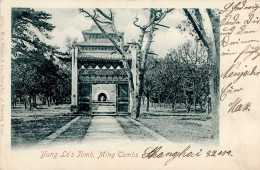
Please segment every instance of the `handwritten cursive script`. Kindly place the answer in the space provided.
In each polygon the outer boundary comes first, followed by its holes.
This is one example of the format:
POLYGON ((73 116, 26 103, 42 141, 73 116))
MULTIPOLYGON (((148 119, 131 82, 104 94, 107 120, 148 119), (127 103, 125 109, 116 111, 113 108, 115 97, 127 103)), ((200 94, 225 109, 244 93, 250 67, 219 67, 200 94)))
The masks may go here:
MULTIPOLYGON (((241 71, 238 71, 239 66, 240 68, 241 62, 237 62, 239 63, 233 64, 225 71, 225 72, 221 74, 221 77, 224 79, 230 78, 234 78, 236 79, 232 82, 235 83, 241 79, 242 77, 255 76, 259 76, 260 74, 259 70, 258 72, 257 69, 257 65, 255 66, 250 70, 246 69, 241 71)), ((247 68, 247 65, 245 65, 245 68, 247 68)))
POLYGON ((242 112, 249 111, 252 107, 253 101, 245 101, 241 95, 242 90, 245 94, 250 87, 243 85, 242 81, 259 78, 260 73, 258 65, 259 63, 260 50, 259 29, 260 19, 258 11, 260 7, 258 3, 246 0, 242 0, 244 1, 232 2, 225 4, 222 10, 220 10, 221 19, 220 24, 220 45, 222 48, 221 57, 231 57, 233 61, 221 74, 221 78, 226 81, 225 82, 223 87, 221 87, 220 97, 220 101, 228 100, 229 97, 234 96, 229 103, 228 108, 229 106, 228 113, 242 112))
POLYGON ((237 99, 229 104, 230 109, 229 109, 228 113, 232 113, 240 111, 244 112, 242 111, 250 111, 251 105, 253 103, 249 102, 245 103, 247 104, 243 104, 241 103, 242 99, 238 97, 237 99))
POLYGON ((156 147, 148 147, 144 152, 142 155, 142 158, 150 159, 153 158, 170 158, 163 164, 166 166, 171 163, 174 159, 181 158, 196 158, 201 157, 203 156, 207 158, 208 157, 228 156, 233 156, 231 150, 209 150, 204 153, 203 154, 203 150, 201 148, 200 150, 195 152, 193 151, 191 151, 191 147, 189 146, 188 146, 184 149, 180 151, 175 151, 171 152, 167 151, 160 151, 162 150, 162 146, 158 146, 156 147))
POLYGON ((234 88, 233 83, 229 83, 227 86, 222 88, 220 98, 221 101, 225 100, 226 97, 231 94, 239 92, 243 90, 243 88, 234 88))
POLYGON ((189 151, 190 147, 191 146, 186 147, 183 151, 169 152, 164 152, 160 151, 162 148, 162 146, 161 146, 153 148, 151 147, 150 147, 145 150, 143 156, 142 154, 142 158, 149 158, 147 159, 154 158, 160 158, 169 157, 171 158, 167 160, 164 165, 166 166, 167 165, 171 162, 176 158, 185 157, 197 157, 201 156, 202 150, 201 148, 200 151, 195 153, 191 151, 189 151))

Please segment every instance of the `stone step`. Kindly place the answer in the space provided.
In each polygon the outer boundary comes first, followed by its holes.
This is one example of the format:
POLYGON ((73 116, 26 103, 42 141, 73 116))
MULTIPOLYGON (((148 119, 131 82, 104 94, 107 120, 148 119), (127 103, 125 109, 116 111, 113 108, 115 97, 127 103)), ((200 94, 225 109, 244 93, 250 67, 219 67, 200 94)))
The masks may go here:
POLYGON ((116 108, 99 108, 95 110, 101 110, 99 111, 103 110, 105 111, 108 110, 116 110, 116 108))
POLYGON ((103 104, 107 105, 105 104, 111 105, 115 105, 116 101, 109 101, 105 102, 101 101, 92 101, 93 104, 103 104))
POLYGON ((99 106, 95 109, 93 109, 93 112, 116 112, 116 107, 114 106, 99 106))
POLYGON ((112 110, 101 110, 97 109, 99 110, 92 110, 92 112, 116 112, 116 109, 112 110))
POLYGON ((116 104, 114 103, 95 103, 92 105, 105 106, 116 106, 116 104))

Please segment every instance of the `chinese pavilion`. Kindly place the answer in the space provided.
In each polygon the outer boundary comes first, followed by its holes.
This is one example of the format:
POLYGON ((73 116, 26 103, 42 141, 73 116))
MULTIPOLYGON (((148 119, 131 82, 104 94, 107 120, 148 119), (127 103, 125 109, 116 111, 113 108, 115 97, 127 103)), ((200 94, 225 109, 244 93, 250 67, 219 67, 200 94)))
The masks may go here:
MULTIPOLYGON (((95 24, 90 30, 82 31, 84 42, 76 43, 73 48, 71 53, 72 59, 72 96, 71 94, 72 101, 71 110, 75 112, 93 114, 112 114, 112 115, 129 112, 129 105, 131 104, 130 95, 128 88, 128 81, 126 72, 121 61, 122 59, 121 55, 117 52, 115 47, 98 28, 95 24)), ((136 50, 134 46, 131 46, 131 52, 129 46, 125 46, 125 54, 132 70, 135 71, 136 61, 135 62, 136 54, 136 50)), ((120 43, 113 31, 111 27, 106 26, 104 29, 117 43, 120 43)))

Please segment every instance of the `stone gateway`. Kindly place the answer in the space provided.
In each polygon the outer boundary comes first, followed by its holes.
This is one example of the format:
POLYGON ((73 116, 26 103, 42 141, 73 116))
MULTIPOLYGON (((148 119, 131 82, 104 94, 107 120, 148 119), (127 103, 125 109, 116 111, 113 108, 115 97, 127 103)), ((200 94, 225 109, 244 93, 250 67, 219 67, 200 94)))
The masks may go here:
MULTIPOLYGON (((109 114, 114 115, 124 113, 129 113, 131 101, 130 100, 130 94, 128 86, 128 80, 126 72, 121 61, 122 59, 121 55, 117 52, 116 48, 104 34, 94 24, 90 30, 82 31, 85 42, 75 43, 71 51, 72 61, 72 103, 71 108, 72 112, 92 114, 109 114)), ((130 45, 126 45, 124 48, 126 57, 133 72, 136 70, 136 51, 134 47, 130 51, 130 45)), ((116 42, 120 43, 116 36, 111 28, 107 26, 105 30, 116 42)), ((137 78, 135 74, 133 78, 137 78)))

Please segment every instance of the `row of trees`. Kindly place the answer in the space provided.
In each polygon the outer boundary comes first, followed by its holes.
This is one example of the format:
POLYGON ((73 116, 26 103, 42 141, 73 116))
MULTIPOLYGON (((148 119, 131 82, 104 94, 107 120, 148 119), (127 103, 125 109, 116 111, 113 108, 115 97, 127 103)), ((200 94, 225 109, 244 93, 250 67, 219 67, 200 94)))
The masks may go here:
POLYGON ((151 56, 147 62, 147 70, 144 77, 144 94, 146 98, 147 104, 147 111, 149 111, 149 102, 152 101, 156 103, 171 103, 174 111, 176 110, 176 104, 183 104, 189 113, 192 105, 196 108, 196 105, 200 105, 201 110, 208 108, 209 102, 209 64, 207 55, 206 50, 201 43, 192 44, 191 41, 179 46, 177 50, 172 49, 165 57, 159 59, 151 56))
POLYGON ((57 48, 46 44, 43 39, 39 39, 39 35, 50 40, 52 38, 49 34, 55 27, 47 21, 51 19, 51 15, 41 11, 35 11, 34 9, 24 8, 12 8, 12 62, 11 60, 12 67, 12 105, 16 105, 17 101, 24 103, 25 108, 29 105, 30 109, 33 107, 37 107, 36 102, 36 96, 49 106, 51 102, 58 104, 62 102, 65 99, 70 99, 70 68, 63 64, 57 61, 57 55, 64 55, 58 52, 57 48))

